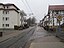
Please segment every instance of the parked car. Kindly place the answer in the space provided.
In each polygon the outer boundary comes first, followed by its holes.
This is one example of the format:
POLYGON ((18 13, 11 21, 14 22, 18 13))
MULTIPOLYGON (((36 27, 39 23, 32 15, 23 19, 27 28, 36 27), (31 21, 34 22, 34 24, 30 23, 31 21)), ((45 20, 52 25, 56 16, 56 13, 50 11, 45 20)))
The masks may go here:
POLYGON ((25 28, 29 28, 29 25, 28 24, 24 24, 24 28, 23 26, 24 30, 25 28))
POLYGON ((20 25, 19 30, 23 30, 23 26, 21 26, 20 25))

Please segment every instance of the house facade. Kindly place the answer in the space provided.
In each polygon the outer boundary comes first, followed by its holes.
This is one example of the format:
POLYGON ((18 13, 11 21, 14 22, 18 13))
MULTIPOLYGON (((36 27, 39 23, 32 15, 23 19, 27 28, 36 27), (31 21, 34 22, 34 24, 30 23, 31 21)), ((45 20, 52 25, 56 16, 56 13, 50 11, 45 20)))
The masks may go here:
POLYGON ((64 5, 50 5, 48 9, 49 21, 49 26, 58 26, 59 24, 59 20, 60 19, 62 19, 60 21, 60 25, 64 23, 64 5), (58 20, 58 16, 60 16, 60 18, 59 19, 58 20))
POLYGON ((9 28, 7 29, 11 28, 9 29, 14 29, 14 26, 20 26, 21 24, 20 18, 21 19, 19 11, 20 9, 13 4, 4 4, 0 3, 0 28, 9 28))

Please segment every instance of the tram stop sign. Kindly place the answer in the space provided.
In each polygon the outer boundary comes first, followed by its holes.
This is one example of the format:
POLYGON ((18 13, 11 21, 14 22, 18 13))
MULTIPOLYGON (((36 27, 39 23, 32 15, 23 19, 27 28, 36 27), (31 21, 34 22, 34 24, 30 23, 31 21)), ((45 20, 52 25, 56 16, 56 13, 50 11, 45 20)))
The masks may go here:
POLYGON ((62 16, 57 16, 57 19, 60 21, 62 21, 62 16))

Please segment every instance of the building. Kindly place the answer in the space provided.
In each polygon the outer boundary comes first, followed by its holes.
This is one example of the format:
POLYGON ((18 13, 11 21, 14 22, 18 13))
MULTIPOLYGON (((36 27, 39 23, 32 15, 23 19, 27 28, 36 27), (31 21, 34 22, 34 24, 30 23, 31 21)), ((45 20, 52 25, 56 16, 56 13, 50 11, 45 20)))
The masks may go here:
POLYGON ((48 26, 49 26, 49 16, 47 15, 45 16, 44 17, 42 20, 43 27, 48 26))
POLYGON ((50 5, 48 9, 49 21, 49 26, 53 26, 51 27, 58 26, 59 24, 59 20, 60 18, 60 25, 63 24, 64 22, 64 5, 50 5), (58 20, 58 16, 60 16, 59 19, 58 20))
POLYGON ((0 29, 4 28, 7 29, 14 29, 14 26, 20 26, 21 24, 21 20, 20 22, 21 17, 20 12, 19 13, 20 9, 18 7, 13 4, 6 4, 0 3, 0 29))
POLYGON ((20 11, 20 15, 21 17, 20 22, 21 20, 21 26, 24 26, 25 22, 25 17, 27 16, 25 12, 24 11, 20 11))

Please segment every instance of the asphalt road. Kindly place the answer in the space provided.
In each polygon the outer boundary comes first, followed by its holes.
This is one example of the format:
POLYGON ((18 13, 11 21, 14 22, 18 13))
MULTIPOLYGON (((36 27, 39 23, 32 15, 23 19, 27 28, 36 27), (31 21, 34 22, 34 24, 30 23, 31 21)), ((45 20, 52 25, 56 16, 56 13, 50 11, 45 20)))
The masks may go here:
POLYGON ((36 27, 31 28, 30 30, 30 28, 27 30, 26 30, 22 33, 16 36, 12 37, 5 41, 1 43, 0 44, 0 48, 23 48, 24 47, 26 43, 32 35, 34 32, 36 27))

